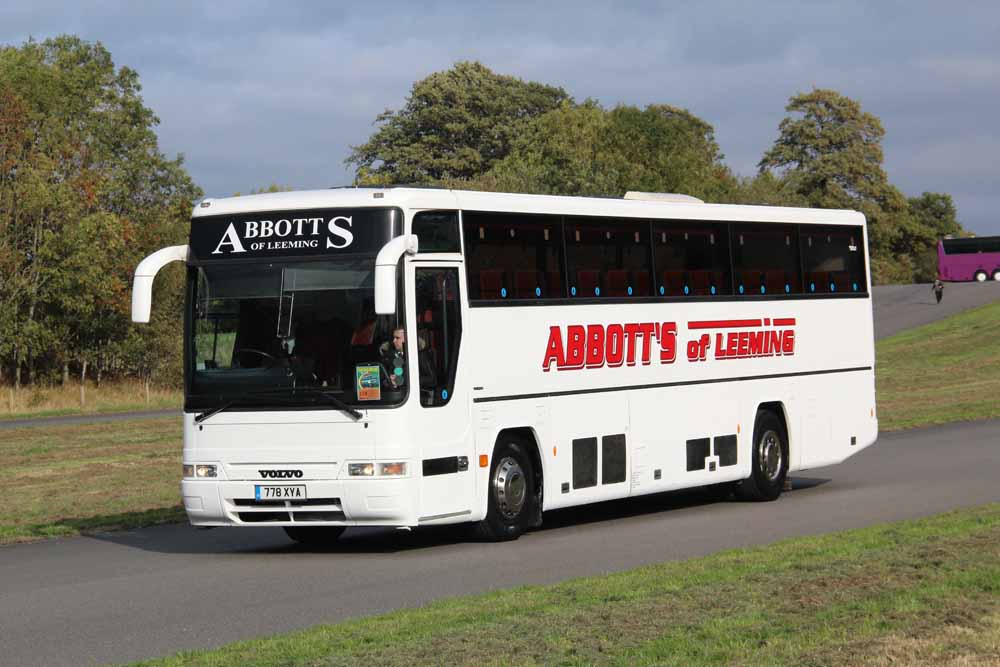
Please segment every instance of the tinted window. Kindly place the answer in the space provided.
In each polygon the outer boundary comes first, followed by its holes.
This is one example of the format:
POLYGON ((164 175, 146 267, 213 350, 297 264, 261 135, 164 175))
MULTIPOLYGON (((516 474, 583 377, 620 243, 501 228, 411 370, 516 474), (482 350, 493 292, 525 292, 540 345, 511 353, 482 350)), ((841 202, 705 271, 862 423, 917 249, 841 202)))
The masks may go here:
POLYGON ((656 291, 658 295, 667 296, 724 295, 732 293, 727 225, 677 222, 653 222, 654 261, 657 275, 656 291))
POLYGON ((611 219, 587 219, 566 217, 565 230, 569 292, 571 298, 615 298, 637 296, 647 296, 652 294, 649 244, 649 223, 642 221, 611 219))
POLYGON ((857 227, 802 226, 800 230, 804 275, 804 287, 806 293, 866 292, 865 268, 861 229, 857 227))
POLYGON ((799 250, 796 227, 789 225, 751 224, 735 224, 732 229, 734 281, 737 294, 756 295, 770 295, 801 293, 799 250))
POLYGON ((417 213, 414 217, 412 223, 412 233, 417 235, 419 239, 419 252, 423 253, 440 252, 461 252, 457 212, 452 211, 428 211, 417 213))
POLYGON ((417 319, 418 374, 421 406, 430 407, 442 406, 449 401, 453 391, 461 334, 461 318, 457 268, 415 268, 415 284, 417 319))
POLYGON ((986 252, 1000 252, 1000 237, 982 237, 978 238, 944 239, 943 243, 945 254, 970 254, 986 252))
POLYGON ((542 216, 465 212, 463 216, 467 277, 470 300, 560 298, 565 296, 562 262, 561 221, 558 216, 542 216))

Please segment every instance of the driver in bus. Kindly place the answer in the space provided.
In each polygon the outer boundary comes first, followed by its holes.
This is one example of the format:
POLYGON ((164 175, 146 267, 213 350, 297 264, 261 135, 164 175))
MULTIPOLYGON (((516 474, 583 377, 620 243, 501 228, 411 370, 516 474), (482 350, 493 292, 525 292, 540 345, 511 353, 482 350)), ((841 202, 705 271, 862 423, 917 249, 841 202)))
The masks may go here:
POLYGON ((383 371, 387 376, 389 385, 394 389, 400 389, 404 387, 406 382, 405 375, 406 364, 405 355, 405 329, 401 327, 393 328, 391 341, 385 343, 380 347, 383 371))

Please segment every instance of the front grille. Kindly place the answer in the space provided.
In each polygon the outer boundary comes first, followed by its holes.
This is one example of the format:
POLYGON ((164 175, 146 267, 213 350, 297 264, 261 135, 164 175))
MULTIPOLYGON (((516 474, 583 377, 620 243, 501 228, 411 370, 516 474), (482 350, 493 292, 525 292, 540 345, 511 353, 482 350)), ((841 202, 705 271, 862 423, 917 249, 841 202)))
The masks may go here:
POLYGON ((335 505, 340 506, 341 502, 339 498, 316 498, 303 501, 284 501, 280 500, 262 501, 258 501, 254 499, 233 499, 232 503, 237 506, 244 507, 301 507, 316 506, 335 505))
POLYGON ((254 499, 240 498, 227 500, 233 508, 236 517, 243 523, 275 523, 344 522, 346 518, 339 498, 331 498, 314 498, 303 501, 258 501, 254 499))
POLYGON ((245 523, 287 522, 290 521, 289 513, 285 512, 242 512, 238 514, 241 521, 245 523))

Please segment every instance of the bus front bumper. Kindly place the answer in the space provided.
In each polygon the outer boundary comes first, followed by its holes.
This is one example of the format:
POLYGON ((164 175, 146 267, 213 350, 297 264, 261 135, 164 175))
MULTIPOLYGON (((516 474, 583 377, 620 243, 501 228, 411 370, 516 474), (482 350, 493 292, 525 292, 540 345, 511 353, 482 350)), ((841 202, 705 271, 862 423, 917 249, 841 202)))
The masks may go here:
POLYGON ((294 480, 283 484, 270 482, 183 479, 180 485, 185 509, 191 524, 197 526, 283 526, 306 525, 363 526, 416 526, 417 480, 413 478, 392 479, 324 480, 294 480), (305 501, 258 501, 256 494, 256 486, 289 486, 305 487, 305 501))

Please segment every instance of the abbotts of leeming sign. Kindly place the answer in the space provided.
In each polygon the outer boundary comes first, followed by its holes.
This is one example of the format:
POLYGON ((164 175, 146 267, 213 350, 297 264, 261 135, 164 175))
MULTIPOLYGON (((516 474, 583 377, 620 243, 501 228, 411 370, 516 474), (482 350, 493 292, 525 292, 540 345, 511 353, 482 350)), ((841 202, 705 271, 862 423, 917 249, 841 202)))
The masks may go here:
POLYGON ((195 218, 191 226, 190 246, 193 256, 200 262, 244 258, 357 253, 375 253, 395 235, 402 231, 402 213, 397 209, 331 209, 261 212, 195 218))

